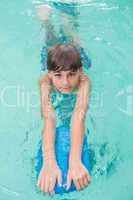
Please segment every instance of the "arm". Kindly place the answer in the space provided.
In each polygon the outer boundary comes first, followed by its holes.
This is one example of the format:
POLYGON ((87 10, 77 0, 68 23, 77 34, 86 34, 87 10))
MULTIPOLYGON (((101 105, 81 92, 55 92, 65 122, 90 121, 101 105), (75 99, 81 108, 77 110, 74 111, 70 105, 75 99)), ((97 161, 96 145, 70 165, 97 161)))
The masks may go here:
POLYGON ((84 134, 84 120, 86 115, 87 109, 88 111, 88 106, 91 88, 91 82, 86 75, 83 75, 80 82, 79 89, 79 90, 76 103, 74 112, 72 117, 71 126, 71 142, 70 159, 70 163, 75 160, 76 162, 77 160, 81 161, 82 146, 83 142, 84 134))
POLYGON ((41 113, 44 119, 45 123, 42 134, 43 143, 42 147, 43 155, 44 160, 51 160, 51 161, 55 160, 54 144, 55 138, 55 114, 54 109, 52 106, 51 100, 49 94, 52 88, 52 86, 49 78, 47 74, 46 75, 42 77, 39 81, 40 86, 41 104, 41 113), (44 142, 45 140, 45 144, 44 142))
POLYGON ((88 171, 83 164, 81 158, 82 147, 84 135, 84 120, 88 106, 88 99, 90 95, 91 86, 91 82, 90 81, 87 77, 83 75, 80 82, 79 88, 79 92, 77 98, 75 109, 71 120, 71 144, 69 160, 69 168, 67 178, 67 188, 68 190, 71 184, 71 180, 73 180, 77 190, 83 189, 85 187, 89 184, 91 180, 88 171))
POLYGON ((45 123, 42 134, 42 146, 43 158, 44 164, 43 162, 42 168, 39 175, 37 184, 40 189, 44 192, 51 194, 54 194, 54 188, 56 181, 57 178, 58 182, 58 183, 61 187, 62 179, 61 171, 57 163, 55 156, 55 114, 54 110, 52 106, 51 100, 49 96, 49 94, 52 88, 52 86, 49 78, 48 75, 45 75, 45 76, 41 78, 39 82, 40 86, 41 100, 41 108, 42 116, 44 117, 45 123))

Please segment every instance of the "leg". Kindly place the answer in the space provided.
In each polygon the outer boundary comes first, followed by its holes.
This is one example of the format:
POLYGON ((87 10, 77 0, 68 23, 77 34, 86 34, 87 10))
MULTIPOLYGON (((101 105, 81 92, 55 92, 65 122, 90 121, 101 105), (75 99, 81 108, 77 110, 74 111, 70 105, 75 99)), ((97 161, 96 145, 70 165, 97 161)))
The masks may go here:
POLYGON ((48 48, 56 44, 57 42, 58 44, 58 39, 55 32, 54 27, 51 21, 50 17, 52 13, 52 8, 48 5, 42 5, 37 7, 37 14, 38 18, 42 21, 42 25, 41 28, 43 28, 45 32, 45 39, 44 44, 41 50, 41 61, 40 59, 41 65, 41 71, 45 71, 47 68, 47 55, 48 51, 47 53, 48 48))
POLYGON ((52 8, 48 5, 41 5, 37 7, 37 14, 38 18, 42 21, 42 28, 44 27, 46 35, 45 39, 46 37, 45 42, 47 47, 51 46, 57 43, 58 41, 54 28, 54 27, 51 21, 50 17, 52 13, 52 8))
POLYGON ((75 44, 77 45, 81 42, 77 42, 79 41, 78 29, 77 31, 78 22, 77 20, 79 12, 78 13, 77 5, 79 4, 74 1, 72 2, 73 1, 69 1, 71 2, 63 0, 60 2, 53 2, 52 5, 54 7, 59 11, 60 17, 62 21, 62 25, 60 27, 60 41, 64 43, 67 42, 77 43, 75 44))
POLYGON ((71 38, 71 42, 72 42, 79 46, 81 45, 81 43, 77 28, 78 24, 77 20, 77 16, 71 16, 65 13, 61 13, 61 17, 63 22, 64 34, 69 38, 71 38))
POLYGON ((63 24, 61 28, 63 29, 64 33, 64 34, 69 41, 70 42, 74 43, 79 49, 83 64, 84 67, 87 71, 91 66, 91 60, 88 54, 87 55, 87 51, 84 50, 82 42, 80 39, 77 28, 78 24, 77 20, 77 16, 69 15, 65 13, 61 13, 62 18, 63 20, 63 24))

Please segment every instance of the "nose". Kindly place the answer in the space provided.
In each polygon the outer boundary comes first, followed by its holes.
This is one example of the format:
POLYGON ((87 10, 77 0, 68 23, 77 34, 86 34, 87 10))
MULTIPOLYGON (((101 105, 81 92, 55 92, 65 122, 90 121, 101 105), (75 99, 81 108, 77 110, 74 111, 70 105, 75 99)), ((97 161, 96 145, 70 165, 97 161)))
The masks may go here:
POLYGON ((63 82, 63 86, 68 86, 68 78, 67 77, 63 77, 62 84, 63 82))

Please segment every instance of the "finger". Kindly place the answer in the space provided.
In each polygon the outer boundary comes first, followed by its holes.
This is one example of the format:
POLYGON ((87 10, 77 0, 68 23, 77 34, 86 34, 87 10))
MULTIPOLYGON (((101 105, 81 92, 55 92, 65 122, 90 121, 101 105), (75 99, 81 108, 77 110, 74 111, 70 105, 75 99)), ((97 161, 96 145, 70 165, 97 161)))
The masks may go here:
POLYGON ((43 179, 41 179, 40 185, 40 189, 43 193, 44 192, 45 182, 45 180, 43 179))
POLYGON ((62 186, 62 176, 61 172, 59 172, 57 178, 59 186, 62 186))
POLYGON ((88 183, 91 183, 91 176, 89 174, 87 175, 88 183))
POLYGON ((83 180, 85 188, 89 183, 87 176, 85 176, 83 180))
POLYGON ((71 184, 71 178, 69 174, 67 176, 67 186, 66 190, 68 190, 70 188, 71 184))
POLYGON ((85 172, 85 177, 87 177, 89 184, 91 181, 91 177, 87 169, 85 167, 86 174, 85 172))
POLYGON ((78 178, 74 179, 73 180, 77 190, 80 190, 80 183, 78 178))
POLYGON ((83 181, 84 177, 82 176, 81 175, 79 179, 80 189, 84 188, 84 179, 83 181))
POLYGON ((46 175, 44 186, 44 192, 48 193, 49 180, 47 176, 46 175))
POLYGON ((42 177, 42 170, 41 170, 38 177, 38 181, 37 184, 41 191, 45 190, 44 189, 44 181, 45 179, 43 175, 42 177))
POLYGON ((37 182, 37 186, 40 187, 40 179, 38 179, 37 182))
POLYGON ((50 192, 50 195, 54 195, 55 193, 55 191, 50 192))
POLYGON ((40 187, 41 179, 41 172, 38 177, 37 184, 38 187, 40 187))
POLYGON ((55 193, 54 190, 55 185, 56 181, 56 178, 52 178, 54 179, 50 179, 49 184, 49 194, 51 194, 51 195, 55 193))

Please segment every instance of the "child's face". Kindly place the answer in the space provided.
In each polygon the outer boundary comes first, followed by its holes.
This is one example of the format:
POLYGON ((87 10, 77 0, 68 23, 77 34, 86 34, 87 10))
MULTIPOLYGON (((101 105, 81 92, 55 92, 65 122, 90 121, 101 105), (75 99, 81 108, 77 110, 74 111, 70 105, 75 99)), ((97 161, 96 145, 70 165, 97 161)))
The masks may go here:
POLYGON ((72 91, 72 90, 77 88, 79 83, 81 72, 82 74, 82 68, 78 69, 76 72, 68 71, 63 71, 57 72, 53 71, 49 71, 48 74, 52 81, 53 86, 58 90, 61 92, 66 93, 68 93, 72 91))

